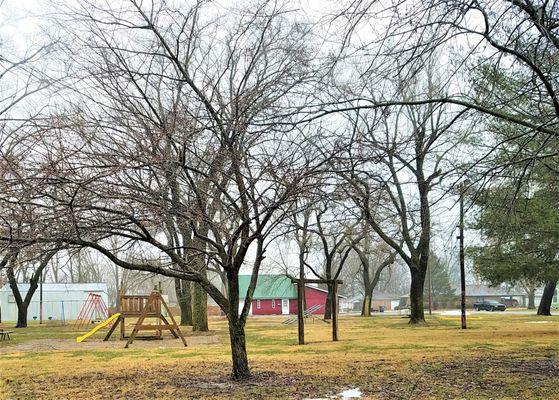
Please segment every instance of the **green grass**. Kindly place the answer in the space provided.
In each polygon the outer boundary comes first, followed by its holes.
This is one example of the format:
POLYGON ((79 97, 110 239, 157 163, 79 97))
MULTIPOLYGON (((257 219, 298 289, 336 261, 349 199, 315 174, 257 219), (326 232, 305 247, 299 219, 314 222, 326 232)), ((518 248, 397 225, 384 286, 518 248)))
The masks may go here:
MULTIPOLYGON (((47 339, 75 340, 76 333, 68 327, 51 327, 34 325, 15 332, 12 343, 1 343, 0 371, 0 398, 14 399, 53 398, 98 399, 113 398, 313 398, 334 395, 347 388, 359 387, 367 398, 390 399, 424 398, 429 399, 463 398, 468 399, 491 398, 559 399, 559 328, 559 317, 545 317, 553 323, 533 324, 528 322, 543 320, 538 316, 486 314, 469 318, 467 331, 460 330, 460 318, 430 316, 425 326, 409 326, 406 319, 394 316, 366 318, 344 317, 340 319, 340 342, 331 342, 331 325, 318 322, 306 324, 306 346, 297 346, 297 325, 284 325, 281 318, 251 318, 246 329, 249 358, 255 378, 247 382, 233 382, 229 381, 230 355, 226 323, 222 320, 212 320, 209 327, 222 344, 164 348, 166 340, 154 347, 143 347, 141 342, 134 342, 130 349, 97 347, 93 350, 21 350, 22 346, 29 346, 47 339)), ((93 339, 100 342, 102 334, 93 339)))
POLYGON ((36 320, 28 323, 28 328, 13 328, 13 325, 5 322, 0 324, 0 328, 5 330, 14 331, 11 335, 12 340, 3 342, 0 342, 0 347, 18 344, 26 341, 40 339, 75 339, 76 332, 72 330, 71 325, 61 326, 40 325, 36 320))

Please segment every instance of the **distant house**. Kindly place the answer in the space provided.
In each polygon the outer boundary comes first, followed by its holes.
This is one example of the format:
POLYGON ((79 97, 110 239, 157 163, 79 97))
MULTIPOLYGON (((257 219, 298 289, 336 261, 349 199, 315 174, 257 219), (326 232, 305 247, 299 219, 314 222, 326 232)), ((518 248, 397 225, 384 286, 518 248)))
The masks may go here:
MULTIPOLYGON (((43 320, 71 320, 76 319, 84 302, 90 293, 99 294, 107 305, 108 301, 108 292, 106 283, 43 283, 43 320)), ((5 284, 0 290, 0 309, 2 321, 17 321, 17 306, 9 284, 5 284)), ((38 287, 33 296, 28 309, 28 320, 38 319, 40 312, 40 293, 38 287)), ((27 283, 19 283, 18 287, 22 296, 25 297, 30 285, 27 283)))
POLYGON ((362 307, 363 300, 363 296, 361 295, 357 295, 350 297, 347 301, 349 304, 349 309, 352 311, 360 311, 362 307))
MULTIPOLYGON (((373 291, 373 297, 371 303, 371 311, 379 311, 383 307, 385 311, 395 310, 400 303, 400 297, 401 296, 384 292, 377 292, 373 291)), ((360 296, 355 296, 350 299, 351 307, 352 310, 360 312, 363 306, 363 295, 358 295, 360 296)))
POLYGON ((389 293, 383 292, 373 292, 373 295, 371 303, 371 309, 377 311, 382 307, 387 311, 395 309, 399 304, 400 296, 389 293))
MULTIPOLYGON (((480 284, 476 284, 474 285, 466 285, 466 302, 467 306, 471 306, 476 302, 486 300, 494 300, 505 303, 508 307, 517 306, 526 306, 526 293, 521 292, 503 287, 492 287, 480 284)), ((460 287, 455 290, 456 295, 460 297, 460 287)))
MULTIPOLYGON (((259 275, 251 304, 250 315, 284 315, 297 313, 297 286, 291 282, 290 278, 284 275, 259 275)), ((323 314, 327 298, 327 290, 308 285, 305 288, 306 308, 309 309, 314 306, 318 306, 313 314, 323 314)), ((239 280, 240 310, 243 307, 251 277, 250 275, 240 275, 239 280)), ((338 299, 346 297, 340 295, 339 294, 338 299)))
POLYGON ((350 300, 350 299, 344 296, 339 296, 339 312, 342 313, 347 313, 353 310, 352 309, 353 304, 350 300))

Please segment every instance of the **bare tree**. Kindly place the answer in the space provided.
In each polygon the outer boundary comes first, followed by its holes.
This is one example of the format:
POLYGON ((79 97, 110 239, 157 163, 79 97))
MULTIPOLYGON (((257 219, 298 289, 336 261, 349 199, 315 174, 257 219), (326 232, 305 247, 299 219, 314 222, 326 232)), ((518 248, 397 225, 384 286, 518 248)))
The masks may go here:
MULTIPOLYGON (((36 162, 27 169, 35 178, 22 180, 22 192, 39 180, 34 192, 42 192, 37 202, 45 215, 71 220, 71 228, 49 219, 49 228, 42 231, 41 239, 95 249, 121 268, 157 273, 195 283, 216 301, 228 318, 233 363, 232 378, 241 379, 250 377, 244 328, 259 270, 273 230, 327 162, 321 154, 330 154, 331 146, 303 129, 284 129, 274 123, 276 111, 295 103, 302 88, 317 77, 309 67, 312 56, 307 47, 310 27, 294 22, 275 2, 263 2, 251 11, 244 10, 240 17, 224 13, 216 17, 211 4, 201 3, 179 10, 168 8, 165 3, 152 3, 149 8, 133 0, 123 7, 98 6, 96 2, 81 1, 71 16, 69 36, 77 48, 70 49, 77 75, 82 74, 80 97, 61 113, 37 125, 34 143, 36 162), (243 309, 239 309, 239 270, 249 264, 252 276, 243 309), (138 256, 127 260, 111 250, 109 239, 114 236, 126 241, 138 256), (219 269, 228 280, 224 291, 205 274, 208 267, 219 269)), ((26 240, 3 236, 12 243, 26 240)))
MULTIPOLYGON (((455 124, 464 112, 453 112, 435 102, 422 106, 403 106, 394 110, 386 109, 379 113, 369 114, 358 114, 353 119, 353 132, 347 162, 341 168, 341 174, 351 186, 349 192, 373 231, 387 244, 395 250, 408 266, 411 274, 410 299, 411 312, 410 323, 424 323, 423 290, 429 256, 432 231, 432 207, 440 198, 440 194, 435 197, 434 190, 441 187, 442 179, 454 170, 449 163, 450 154, 462 140, 460 132, 456 130, 455 124)), ((403 98, 413 97, 417 91, 423 91, 433 98, 440 90, 428 74, 420 84, 419 78, 413 83, 396 82, 396 88, 403 98)))
MULTIPOLYGON (((352 233, 352 224, 351 215, 343 212, 342 208, 336 205, 336 196, 332 194, 332 198, 326 197, 312 207, 306 210, 308 217, 303 219, 303 225, 296 226, 302 236, 306 238, 307 246, 306 252, 314 251, 315 261, 309 260, 300 260, 314 275, 320 279, 328 281, 327 285, 328 293, 324 314, 325 319, 331 319, 331 308, 334 289, 333 281, 338 279, 349 256, 351 249, 350 241, 352 233), (316 239, 312 249, 309 245, 309 241, 313 235, 316 239), (313 221, 309 220, 312 215, 313 221)), ((356 244, 362 238, 353 239, 356 244)))
MULTIPOLYGON (((48 264, 52 258, 61 248, 58 248, 44 252, 41 248, 33 250, 40 251, 37 261, 37 266, 33 272, 29 280, 29 287, 24 298, 19 290, 15 272, 18 267, 18 263, 27 263, 34 262, 27 257, 22 257, 22 254, 17 250, 10 253, 7 269, 8 280, 13 294, 18 311, 18 315, 16 328, 23 328, 27 327, 27 320, 28 308, 39 284, 40 279, 44 272, 48 264)), ((27 248, 25 252, 29 254, 31 249, 27 248)))
MULTIPOLYGON (((363 237, 361 241, 351 241, 351 249, 356 252, 360 261, 364 293, 361 314, 361 316, 371 317, 371 310, 373 294, 374 290, 380 282, 382 274, 385 270, 393 264, 397 256, 397 251, 390 248, 384 243, 378 243, 374 246, 373 241, 366 222, 363 228, 363 237)), ((400 247, 404 244, 400 242, 400 247)))
MULTIPOLYGON (((306 277, 306 272, 308 264, 308 259, 312 244, 311 235, 309 231, 312 208, 310 202, 303 200, 297 203, 298 205, 303 204, 301 208, 300 212, 294 212, 291 219, 294 225, 294 235, 298 251, 298 277, 301 283, 306 277)), ((305 311, 306 307, 306 299, 304 290, 300 290, 301 297, 301 303, 305 311)), ((299 315, 301 312, 299 309, 299 315)))
MULTIPOLYGON (((404 99, 397 91, 391 96, 364 97, 360 96, 348 97, 341 100, 323 102, 314 109, 317 114, 304 120, 310 120, 332 113, 360 109, 381 109, 402 105, 417 106, 436 103, 455 106, 459 109, 470 110, 479 116, 481 124, 489 125, 497 120, 516 126, 517 134, 511 140, 521 140, 527 144, 534 141, 544 143, 556 137, 559 120, 558 84, 555 78, 559 72, 556 60, 559 49, 557 26, 559 10, 555 2, 526 0, 497 0, 453 1, 433 0, 422 2, 402 0, 386 6, 378 2, 359 0, 342 4, 334 19, 341 24, 345 32, 341 45, 340 55, 351 54, 365 68, 360 72, 373 84, 384 89, 383 81, 404 74, 404 81, 409 82, 435 59, 445 59, 445 82, 453 89, 436 97, 423 92, 404 99), (364 46, 360 35, 367 35, 370 39, 364 46)), ((534 159, 546 159, 557 156, 557 152, 543 146, 522 146, 506 160, 500 160, 499 165, 483 163, 484 158, 509 141, 502 141, 486 146, 480 142, 480 147, 486 149, 486 155, 478 158, 472 165, 483 165, 489 178, 497 177, 509 166, 525 166, 525 174, 530 171, 534 159)))

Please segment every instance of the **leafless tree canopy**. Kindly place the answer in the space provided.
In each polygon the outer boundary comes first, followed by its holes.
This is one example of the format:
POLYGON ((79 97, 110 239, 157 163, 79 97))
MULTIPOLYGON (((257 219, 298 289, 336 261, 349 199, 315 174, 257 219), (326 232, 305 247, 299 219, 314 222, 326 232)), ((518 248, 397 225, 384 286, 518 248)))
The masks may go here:
MULTIPOLYGON (((341 1, 316 10, 296 2, 263 0, 240 6, 202 1, 52 1, 48 2, 44 20, 50 40, 12 57, 5 50, 0 57, 0 237, 3 245, 0 266, 15 284, 19 275, 32 282, 49 263, 53 279, 58 279, 60 262, 79 263, 92 254, 101 254, 111 263, 115 293, 125 285, 121 269, 143 273, 125 284, 132 286, 157 274, 177 279, 179 292, 184 280, 193 283, 192 300, 205 316, 206 294, 212 297, 228 318, 233 358, 233 378, 249 378, 244 329, 259 272, 274 243, 296 241, 298 276, 312 273, 327 279, 338 279, 347 260, 360 260, 368 300, 382 270, 403 261, 410 271, 411 323, 423 323, 423 285, 435 235, 434 228, 455 192, 455 183, 467 174, 489 183, 514 165, 523 167, 515 178, 527 180, 534 164, 556 158, 559 117, 558 85, 559 7, 555 1, 512 0, 464 1, 341 1), (239 297, 239 273, 252 273, 244 306, 239 297), (514 133, 503 140, 487 139, 497 123, 514 133), (518 143, 504 160, 491 156, 510 142, 518 143)), ((83 273, 93 277, 99 271, 92 267, 83 273)))

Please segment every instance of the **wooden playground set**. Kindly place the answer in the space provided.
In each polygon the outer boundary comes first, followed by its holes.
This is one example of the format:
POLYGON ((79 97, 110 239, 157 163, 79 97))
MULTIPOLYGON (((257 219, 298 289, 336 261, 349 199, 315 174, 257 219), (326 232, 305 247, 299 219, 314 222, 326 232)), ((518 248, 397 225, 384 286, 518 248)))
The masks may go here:
MULTIPOLYGON (((75 330, 81 330, 87 323, 98 322, 96 326, 88 332, 76 338, 79 344, 103 328, 109 328, 103 340, 107 342, 120 325, 120 340, 127 339, 125 349, 136 339, 163 339, 163 331, 168 330, 176 339, 180 338, 186 348, 187 343, 167 304, 159 292, 155 290, 149 295, 120 295, 120 310, 112 315, 108 316, 108 309, 100 295, 91 293, 86 300, 74 325, 75 330), (126 333, 127 319, 136 319, 129 337, 126 333), (151 335, 137 335, 141 331, 148 331, 155 332, 151 335), (148 323, 145 319, 155 319, 155 323, 148 323), (162 311, 166 311, 167 317, 162 311)), ((338 341, 338 304, 337 300, 338 286, 344 282, 338 279, 302 279, 290 277, 291 281, 297 285, 297 301, 298 309, 297 316, 291 317, 282 323, 291 324, 297 321, 298 329, 298 343, 301 345, 305 344, 304 326, 304 318, 314 317, 313 313, 317 308, 304 309, 304 286, 309 283, 319 283, 331 285, 333 294, 330 300, 332 333, 332 341, 338 341)))
POLYGON ((120 326, 120 340, 127 339, 125 349, 136 339, 156 339, 163 340, 163 331, 168 330, 176 339, 180 338, 186 348, 187 343, 167 304, 159 292, 154 291, 149 295, 120 295, 120 310, 109 317, 107 307, 100 295, 90 294, 84 303, 73 328, 79 330, 91 322, 100 321, 95 327, 85 334, 75 339, 79 344, 103 328, 110 327, 103 340, 108 341, 118 326, 120 326), (127 319, 136 320, 128 337, 126 333, 127 319), (151 331, 151 335, 137 335, 142 331, 151 331), (155 319, 155 323, 149 322, 145 319, 155 319), (167 316, 163 315, 165 309, 167 316))

